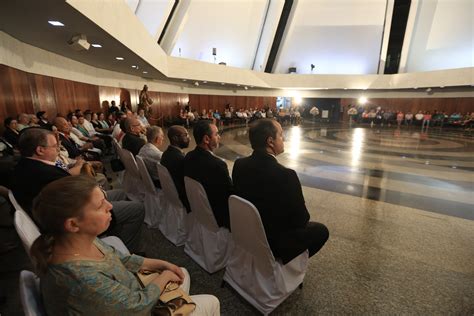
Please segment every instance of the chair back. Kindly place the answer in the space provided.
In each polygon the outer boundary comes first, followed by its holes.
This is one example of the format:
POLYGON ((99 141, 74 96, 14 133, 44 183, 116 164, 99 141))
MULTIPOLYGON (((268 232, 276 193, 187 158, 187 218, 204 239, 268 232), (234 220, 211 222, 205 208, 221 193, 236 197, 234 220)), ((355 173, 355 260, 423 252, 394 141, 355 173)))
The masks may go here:
POLYGON ((40 292, 39 279, 33 272, 24 270, 20 274, 19 286, 20 292, 20 296, 21 302, 25 316, 41 316, 46 315, 40 292))
POLYGON ((19 204, 14 196, 12 191, 10 190, 9 189, 8 194, 9 199, 15 210, 23 210, 21 206, 19 204))
POLYGON ((229 198, 229 212, 232 236, 236 246, 240 247, 257 258, 263 263, 264 262, 270 263, 275 261, 275 260, 267 239, 262 221, 258 211, 252 203, 242 198, 232 194, 229 198))
POLYGON ((136 177, 137 179, 141 179, 140 172, 139 172, 137 164, 133 155, 131 152, 125 149, 121 149, 120 151, 121 153, 120 157, 126 169, 130 176, 136 177))
POLYGON ((166 199, 173 205, 179 208, 184 208, 181 201, 177 190, 173 180, 167 168, 161 164, 157 164, 158 174, 159 175, 160 183, 166 199))
POLYGON ((30 255, 30 249, 34 241, 40 236, 40 232, 37 226, 31 218, 22 208, 16 200, 11 190, 8 193, 9 199, 15 209, 14 218, 14 225, 17 232, 22 242, 24 247, 27 254, 30 255))
POLYGON ((206 193, 202 185, 197 181, 189 177, 184 177, 186 193, 190 204, 191 210, 194 215, 194 219, 209 230, 216 233, 219 229, 211 207, 206 193))
POLYGON ((138 156, 136 156, 136 161, 139 173, 146 191, 152 194, 156 194, 156 189, 154 184, 143 159, 142 157, 138 156))
POLYGON ((16 210, 14 216, 14 225, 17 232, 19 236, 28 255, 30 255, 30 250, 33 243, 41 234, 37 226, 25 211, 21 210, 16 210))

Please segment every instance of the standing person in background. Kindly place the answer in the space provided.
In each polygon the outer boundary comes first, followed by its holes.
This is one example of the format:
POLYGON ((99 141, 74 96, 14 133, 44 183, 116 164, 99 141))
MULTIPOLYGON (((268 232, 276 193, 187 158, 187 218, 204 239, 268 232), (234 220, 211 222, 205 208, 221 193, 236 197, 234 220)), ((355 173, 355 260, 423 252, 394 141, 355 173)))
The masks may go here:
POLYGON ((120 111, 120 108, 117 106, 115 101, 113 100, 112 99, 110 107, 108 111, 109 114, 114 114, 116 112, 120 111))
POLYGON ((423 116, 422 128, 424 128, 426 124, 426 129, 427 128, 429 128, 429 126, 432 116, 430 112, 428 111, 427 110, 423 116))

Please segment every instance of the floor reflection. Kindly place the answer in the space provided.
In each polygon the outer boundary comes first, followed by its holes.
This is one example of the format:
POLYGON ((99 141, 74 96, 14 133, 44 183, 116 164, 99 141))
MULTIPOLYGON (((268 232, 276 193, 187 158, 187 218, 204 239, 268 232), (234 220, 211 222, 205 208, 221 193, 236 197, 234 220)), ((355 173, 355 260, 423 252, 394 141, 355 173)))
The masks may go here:
MULTIPOLYGON (((377 128, 342 128, 338 126, 315 127, 310 125, 309 126, 285 127, 285 153, 277 157, 281 163, 297 171, 302 183, 306 186, 368 199, 386 202, 474 220, 474 198, 472 194, 474 186, 474 140, 472 135, 467 135, 461 131, 443 131, 432 129, 422 132, 417 129, 377 128)), ((223 145, 216 153, 229 161, 251 154, 246 128, 238 128, 225 131, 221 140, 223 145)))

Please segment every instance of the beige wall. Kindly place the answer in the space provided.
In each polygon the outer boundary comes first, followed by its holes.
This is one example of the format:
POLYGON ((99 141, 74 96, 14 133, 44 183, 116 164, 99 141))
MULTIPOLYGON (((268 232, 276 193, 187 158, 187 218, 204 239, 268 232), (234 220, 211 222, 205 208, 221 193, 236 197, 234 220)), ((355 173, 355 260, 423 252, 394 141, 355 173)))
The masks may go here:
POLYGON ((44 75, 97 85, 131 89, 141 89, 146 82, 152 91, 209 95, 262 96, 290 96, 299 95, 303 97, 356 98, 363 96, 370 98, 374 97, 383 98, 401 98, 460 97, 474 97, 474 91, 472 87, 460 89, 453 88, 433 89, 433 93, 428 94, 422 89, 404 91, 396 90, 388 90, 388 88, 407 86, 437 86, 470 81, 474 84, 473 68, 468 68, 417 74, 403 74, 392 76, 380 76, 376 75, 364 76, 286 75, 269 74, 170 57, 168 58, 169 73, 178 78, 184 76, 193 79, 221 82, 245 82, 249 85, 275 87, 263 89, 252 88, 248 90, 229 85, 213 88, 206 88, 206 84, 201 84, 199 88, 192 86, 193 80, 181 81, 168 81, 148 80, 138 77, 98 68, 87 65, 18 41, 4 32, 0 32, 0 63, 31 73, 44 75), (343 90, 344 86, 350 89, 358 88, 361 90, 343 90), (316 87, 323 90, 311 90, 316 87), (331 90, 324 90, 325 86, 331 90))

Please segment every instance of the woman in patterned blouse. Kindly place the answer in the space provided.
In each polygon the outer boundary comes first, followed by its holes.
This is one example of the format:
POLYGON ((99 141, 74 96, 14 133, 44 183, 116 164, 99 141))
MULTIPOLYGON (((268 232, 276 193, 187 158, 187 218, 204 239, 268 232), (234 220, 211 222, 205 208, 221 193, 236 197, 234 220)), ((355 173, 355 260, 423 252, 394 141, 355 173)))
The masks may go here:
MULTIPOLYGON (((55 181, 46 186, 34 201, 33 214, 40 225, 42 234, 34 243, 31 249, 31 254, 37 271, 41 280, 41 289, 45 308, 48 315, 74 315, 78 314, 93 315, 150 315, 151 310, 158 300, 161 293, 169 282, 183 283, 185 276, 184 270, 173 264, 162 260, 145 258, 135 255, 123 255, 96 237, 101 234, 109 227, 112 217, 110 212, 112 205, 108 202, 104 193, 91 177, 73 176, 55 181), (160 275, 143 289, 133 274, 140 270, 161 271, 160 275)), ((219 313, 219 301, 210 295, 214 311, 207 314, 219 313)))

